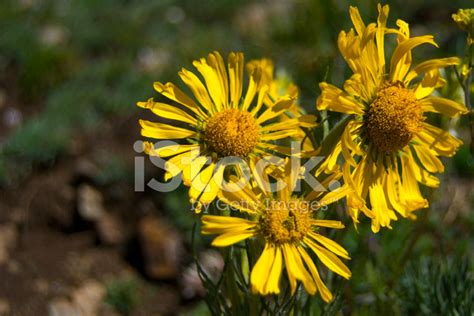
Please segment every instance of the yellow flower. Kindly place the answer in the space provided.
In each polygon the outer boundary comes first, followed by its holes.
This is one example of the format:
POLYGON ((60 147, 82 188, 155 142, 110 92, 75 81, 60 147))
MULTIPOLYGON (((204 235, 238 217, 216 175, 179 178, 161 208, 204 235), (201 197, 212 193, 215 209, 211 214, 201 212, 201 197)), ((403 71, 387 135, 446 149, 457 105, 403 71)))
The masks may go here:
POLYGON ((204 79, 205 85, 194 73, 183 68, 178 75, 194 95, 195 101, 172 83, 155 82, 154 87, 159 93, 178 104, 174 105, 158 102, 151 99, 145 102, 137 102, 138 107, 150 109, 154 114, 169 121, 163 122, 140 121, 142 136, 155 139, 170 139, 179 140, 180 144, 175 144, 160 148, 154 148, 150 142, 145 142, 145 151, 152 156, 167 158, 165 179, 167 180, 182 173, 184 184, 190 187, 189 194, 191 201, 199 201, 199 204, 212 202, 220 189, 223 178, 224 164, 219 163, 221 158, 232 156, 242 158, 252 167, 257 158, 267 153, 290 154, 290 148, 276 145, 274 141, 290 137, 299 138, 299 127, 311 127, 315 125, 315 117, 311 115, 300 115, 281 123, 275 120, 293 106, 295 97, 287 94, 269 102, 263 102, 268 96, 269 85, 263 80, 265 70, 259 65, 248 70, 249 80, 247 90, 243 95, 243 81, 244 57, 242 53, 229 53, 227 69, 219 52, 212 52, 205 58, 194 61, 193 64, 204 79))
POLYGON ((335 111, 352 115, 339 141, 326 161, 327 169, 332 170, 337 169, 336 160, 341 153, 344 158, 343 171, 344 181, 353 187, 354 191, 348 196, 348 211, 356 224, 358 220, 358 213, 362 212, 372 219, 372 231, 377 232, 381 227, 391 227, 390 222, 397 219, 396 212, 404 217, 415 218, 413 211, 428 207, 428 201, 421 195, 418 183, 431 187, 437 187, 440 181, 431 173, 444 172, 444 167, 438 156, 452 156, 460 145, 460 141, 445 131, 428 123, 425 117, 424 112, 435 112, 451 117, 468 112, 464 106, 456 102, 432 95, 433 91, 445 83, 439 72, 440 68, 458 64, 459 60, 455 57, 429 60, 412 67, 411 50, 420 45, 426 43, 436 46, 432 36, 428 35, 415 37, 410 37, 408 24, 401 20, 397 21, 398 29, 387 28, 386 23, 390 7, 378 5, 379 14, 377 22, 365 25, 360 16, 358 8, 350 7, 350 15, 355 28, 347 33, 343 31, 339 34, 338 43, 342 55, 354 73, 341 89, 326 83, 321 83, 322 94, 317 101, 317 109, 335 111), (386 66, 384 41, 387 34, 396 34, 397 44, 391 57, 386 66))
MULTIPOLYGON (((287 78, 283 78, 280 76, 275 79, 274 76, 274 66, 273 62, 269 59, 264 58, 259 60, 251 60, 247 65, 247 70, 250 72, 257 68, 262 68, 262 83, 263 83, 269 86, 268 97, 264 101, 265 103, 270 104, 278 99, 283 96, 288 95, 296 99, 298 98, 298 87, 287 78)), ((295 102, 294 109, 298 107, 295 102)))
MULTIPOLYGON (((298 99, 299 91, 298 87, 293 83, 289 77, 284 74, 277 74, 276 79, 274 75, 274 63, 269 59, 264 58, 259 60, 252 60, 246 65, 249 72, 258 67, 261 67, 262 71, 262 83, 266 84, 269 87, 267 96, 264 100, 264 104, 270 105, 280 98, 284 96, 290 96, 296 100, 298 99)), ((278 119, 283 122, 289 119, 307 114, 305 112, 297 102, 294 102, 292 106, 284 113, 278 119)), ((307 136, 306 132, 301 128, 299 128, 298 138, 303 140, 302 148, 304 152, 309 153, 316 154, 315 149, 311 141, 307 136)))
POLYGON ((471 9, 459 9, 457 13, 455 14, 451 14, 453 19, 461 29, 468 33, 468 44, 470 45, 473 43, 474 39, 474 8, 469 8, 471 9))
MULTIPOLYGON (((323 300, 327 302, 332 301, 332 294, 322 281, 320 275, 311 255, 312 253, 326 266, 332 271, 347 279, 351 278, 351 272, 339 258, 350 259, 347 251, 334 241, 320 234, 319 227, 341 229, 345 226, 339 221, 317 219, 315 215, 319 209, 345 196, 348 190, 347 186, 328 193, 313 191, 305 197, 298 197, 293 191, 295 187, 296 177, 290 170, 287 163, 282 180, 283 188, 276 193, 269 193, 267 176, 262 173, 262 178, 258 178, 259 186, 248 186, 241 190, 223 191, 219 194, 219 198, 227 204, 248 214, 249 219, 237 217, 205 215, 202 218, 202 233, 220 235, 213 240, 212 245, 218 247, 224 247, 232 245, 249 238, 256 238, 264 241, 264 248, 259 258, 252 269, 250 276, 250 283, 252 292, 264 295, 280 293, 280 277, 285 266, 292 293, 296 290, 297 281, 301 281, 308 294, 314 295, 318 290, 323 300)), ((335 177, 331 176, 321 183, 325 187, 335 177)))

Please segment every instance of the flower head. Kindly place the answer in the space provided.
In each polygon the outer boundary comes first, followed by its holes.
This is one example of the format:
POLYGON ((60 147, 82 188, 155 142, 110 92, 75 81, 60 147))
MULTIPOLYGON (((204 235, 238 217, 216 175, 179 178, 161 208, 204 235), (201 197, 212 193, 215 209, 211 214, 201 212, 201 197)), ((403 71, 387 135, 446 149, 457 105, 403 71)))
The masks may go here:
POLYGON ((361 212, 372 219, 372 229, 375 233, 382 227, 391 227, 390 222, 397 219, 397 213, 403 217, 414 218, 413 210, 428 207, 428 202, 421 194, 418 183, 431 187, 438 187, 439 181, 431 173, 444 172, 444 167, 438 156, 452 156, 460 145, 461 141, 429 123, 425 117, 425 112, 433 112, 452 117, 468 112, 464 106, 448 99, 432 96, 433 91, 444 84, 444 79, 440 75, 439 69, 445 67, 459 64, 459 59, 454 57, 428 60, 416 65, 412 65, 412 50, 423 43, 437 46, 431 35, 410 37, 408 24, 401 20, 397 20, 398 30, 386 27, 390 7, 378 5, 379 15, 376 23, 365 25, 356 7, 350 7, 350 15, 355 29, 339 33, 338 44, 342 55, 354 73, 341 89, 327 83, 320 83, 322 93, 317 102, 317 109, 335 111, 351 115, 339 142, 335 146, 325 163, 328 170, 337 170, 337 158, 342 154, 344 159, 343 170, 344 181, 354 189, 348 196, 348 210, 356 224, 361 212), (386 62, 384 41, 387 35, 395 35, 397 43, 390 60, 386 62))
POLYGON ((474 41, 474 8, 469 8, 471 9, 459 9, 457 13, 452 15, 453 20, 455 21, 458 26, 468 34, 468 44, 471 45, 474 41))
MULTIPOLYGON (((250 280, 252 291, 263 295, 280 293, 280 277, 285 267, 292 293, 295 293, 297 281, 301 281, 307 292, 312 295, 318 291, 325 302, 332 301, 332 294, 322 281, 312 256, 313 253, 329 269, 347 279, 351 278, 351 272, 339 258, 350 259, 347 251, 334 241, 324 236, 321 231, 321 227, 339 229, 344 228, 343 224, 338 221, 317 219, 319 209, 345 196, 348 191, 348 187, 343 187, 329 193, 313 191, 306 196, 298 196, 293 191, 297 177, 290 171, 289 164, 285 164, 284 176, 281 180, 284 187, 275 194, 263 189, 269 182, 264 173, 258 181, 261 185, 247 186, 241 190, 223 191, 218 195, 222 201, 247 213, 248 218, 206 215, 202 217, 202 233, 220 235, 212 241, 213 246, 222 247, 229 246, 249 238, 255 238, 264 242, 264 248, 251 273, 250 280)), ((333 176, 323 181, 323 186, 333 179, 333 176)))
POLYGON ((190 188, 189 193, 191 201, 202 203, 211 203, 220 189, 223 178, 224 164, 220 163, 221 159, 228 156, 237 157, 252 165, 258 158, 267 153, 289 154, 290 148, 278 145, 274 142, 288 137, 299 141, 305 136, 301 134, 301 127, 315 127, 315 117, 311 115, 303 115, 299 113, 283 123, 278 118, 294 106, 296 96, 292 94, 274 95, 269 93, 272 84, 273 68, 271 61, 261 62, 252 62, 247 65, 247 72, 249 76, 248 85, 244 94, 244 57, 242 53, 230 53, 228 57, 227 68, 219 52, 212 52, 207 57, 192 62, 203 79, 183 68, 178 75, 193 94, 194 100, 172 83, 154 82, 154 88, 161 94, 175 103, 167 103, 157 102, 152 99, 136 103, 140 107, 149 109, 161 119, 167 121, 155 122, 140 120, 142 136, 159 140, 177 139, 178 143, 156 148, 149 142, 145 142, 145 151, 149 155, 167 159, 165 180, 181 174, 184 182, 190 188))
MULTIPOLYGON (((257 60, 253 60, 246 64, 249 72, 250 72, 259 67, 262 69, 262 83, 268 85, 268 93, 263 102, 269 106, 283 96, 290 96, 296 100, 290 108, 278 118, 282 122, 301 116, 306 114, 303 108, 298 103, 299 89, 292 81, 290 77, 283 71, 278 71, 276 75, 273 62, 269 59, 264 58, 257 60)), ((308 155, 317 153, 309 137, 301 126, 298 130, 299 133, 297 137, 299 139, 303 139, 302 149, 308 155)))

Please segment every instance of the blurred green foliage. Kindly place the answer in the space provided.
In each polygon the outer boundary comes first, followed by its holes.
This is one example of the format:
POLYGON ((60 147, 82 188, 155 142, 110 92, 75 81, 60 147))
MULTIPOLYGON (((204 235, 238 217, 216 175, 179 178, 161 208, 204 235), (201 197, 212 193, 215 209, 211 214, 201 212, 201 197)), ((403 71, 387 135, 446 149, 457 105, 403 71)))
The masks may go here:
POLYGON ((108 283, 106 287, 107 293, 106 291, 105 303, 110 306, 114 308, 123 315, 129 315, 133 309, 139 302, 138 290, 139 288, 139 281, 136 279, 131 278, 127 279, 120 279, 114 280, 108 283))
POLYGON ((436 314, 447 315, 467 315, 471 314, 474 308, 474 277, 469 270, 470 268, 467 260, 463 260, 447 262, 423 259, 408 266, 404 275, 400 281, 397 293, 403 313, 407 315, 432 315, 436 314))
POLYGON ((122 181, 128 178, 130 174, 129 167, 124 160, 119 157, 107 157, 106 161, 104 161, 102 166, 96 174, 94 174, 94 182, 102 186, 108 185, 122 181))

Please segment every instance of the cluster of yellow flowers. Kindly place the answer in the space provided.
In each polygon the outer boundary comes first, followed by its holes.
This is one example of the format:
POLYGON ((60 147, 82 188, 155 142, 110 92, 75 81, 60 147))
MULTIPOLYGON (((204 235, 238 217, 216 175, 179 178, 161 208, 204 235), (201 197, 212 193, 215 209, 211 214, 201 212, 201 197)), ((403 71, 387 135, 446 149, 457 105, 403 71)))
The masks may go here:
POLYGON ((452 15, 453 20, 457 23, 459 27, 467 33, 468 37, 467 36, 468 45, 470 45, 474 44, 474 9, 470 8, 472 9, 459 9, 457 13, 452 15))
POLYGON ((245 62, 243 53, 229 53, 226 64, 218 51, 193 62, 201 77, 183 68, 178 74, 195 98, 190 97, 172 83, 154 83, 154 89, 175 103, 169 104, 154 101, 138 102, 138 106, 149 109, 163 120, 159 122, 140 120, 143 136, 152 139, 174 139, 175 144, 157 148, 150 142, 145 142, 145 153, 167 159, 165 180, 181 175, 185 185, 189 187, 189 197, 198 212, 217 199, 240 211, 201 216, 203 234, 217 235, 212 244, 217 247, 226 247, 248 239, 258 241, 263 249, 250 274, 251 291, 264 295, 280 293, 281 272, 285 270, 292 293, 300 281, 309 295, 318 292, 324 301, 330 302, 333 296, 323 282, 315 264, 316 258, 330 270, 349 280, 352 274, 340 258, 349 259, 349 253, 337 243, 321 234, 320 227, 341 229, 345 226, 339 221, 321 219, 320 209, 336 201, 345 199, 348 213, 356 225, 360 214, 371 219, 373 232, 378 232, 381 227, 389 227, 398 217, 415 218, 414 211, 429 207, 418 186, 438 187, 440 181, 433 174, 445 171, 440 156, 453 156, 462 141, 425 121, 425 112, 432 112, 454 117, 467 112, 465 105, 437 96, 433 92, 446 82, 440 75, 440 68, 459 64, 459 59, 455 57, 428 60, 412 66, 412 50, 423 43, 438 46, 431 35, 411 37, 407 22, 396 20, 397 29, 386 26, 390 7, 378 5, 378 22, 365 25, 356 7, 349 8, 354 30, 341 31, 338 38, 339 50, 353 73, 340 88, 325 82, 319 84, 322 92, 316 102, 316 109, 345 113, 344 126, 325 150, 309 141, 307 134, 317 126, 317 116, 305 114, 298 104, 298 89, 294 84, 282 82, 274 77, 274 64, 268 59, 245 62), (318 189, 300 190, 297 185, 303 171, 292 167, 291 158, 305 159, 322 152, 329 153, 312 174, 319 176, 321 187, 330 187, 336 180, 343 184, 338 189, 330 191, 318 189), (392 36, 397 41, 390 60, 386 60, 385 39, 392 36), (304 143, 302 152, 294 153, 288 140, 304 143), (236 158, 239 163, 221 163, 229 157, 236 158), (244 71, 249 77, 244 89, 244 71), (270 155, 282 158, 272 162, 270 155), (277 190, 272 189, 274 183, 280 183, 277 190), (312 207, 317 200, 318 210, 312 207))

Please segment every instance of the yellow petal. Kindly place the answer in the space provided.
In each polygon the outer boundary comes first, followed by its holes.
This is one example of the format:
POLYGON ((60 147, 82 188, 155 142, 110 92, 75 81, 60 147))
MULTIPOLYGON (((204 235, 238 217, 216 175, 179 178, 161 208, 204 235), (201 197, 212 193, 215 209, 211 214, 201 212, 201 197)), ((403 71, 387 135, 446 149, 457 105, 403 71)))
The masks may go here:
POLYGON ((314 263, 309 255, 303 247, 298 247, 298 249, 304 261, 308 267, 312 275, 318 289, 321 297, 324 301, 328 303, 332 301, 333 297, 332 294, 326 286, 322 281, 319 274, 317 269, 314 263))
POLYGON ((251 189, 247 186, 242 188, 240 185, 236 184, 235 186, 231 184, 226 184, 223 189, 219 193, 219 199, 228 205, 239 210, 252 213, 256 213, 261 205, 261 203, 259 199, 251 189))
POLYGON ((183 172, 183 182, 186 186, 190 186, 193 180, 203 167, 208 161, 209 160, 207 157, 203 156, 196 157, 190 156, 182 156, 183 160, 180 164, 184 165, 183 172))
POLYGON ((402 170, 402 184, 399 188, 400 192, 399 195, 401 200, 404 204, 408 212, 409 211, 413 211, 419 209, 428 207, 428 201, 422 197, 418 184, 415 177, 415 173, 413 170, 413 165, 408 159, 408 154, 407 152, 411 150, 409 148, 405 150, 406 155, 401 156, 402 170))
POLYGON ((161 117, 169 119, 181 121, 195 126, 197 125, 197 120, 193 117, 187 113, 180 109, 175 106, 172 106, 164 103, 154 102, 152 98, 145 102, 138 102, 137 105, 143 108, 149 109, 155 114, 161 117))
POLYGON ((283 250, 287 272, 290 280, 290 284, 293 294, 294 292, 293 285, 297 285, 295 280, 300 280, 308 293, 312 295, 316 292, 316 286, 313 280, 305 268, 300 256, 300 254, 296 246, 289 244, 283 244, 283 250))
POLYGON ((432 94, 436 87, 437 88, 443 86, 445 82, 444 80, 440 75, 438 70, 433 70, 431 71, 426 73, 421 82, 417 84, 414 90, 415 96, 418 99, 422 99, 432 94))
POLYGON ((334 254, 318 245, 308 238, 305 238, 304 242, 312 249, 324 265, 325 265, 332 271, 338 274, 347 279, 351 278, 351 272, 343 262, 334 254))
POLYGON ((256 117, 259 112, 263 106, 265 97, 267 97, 268 87, 269 86, 263 86, 259 89, 258 93, 257 104, 252 108, 251 112, 250 112, 252 116, 256 117))
POLYGON ((336 189, 326 194, 320 199, 319 203, 323 206, 328 205, 337 201, 347 196, 352 190, 352 188, 348 185, 343 185, 343 186, 336 189))
POLYGON ((424 167, 424 168, 430 172, 435 173, 440 172, 444 172, 444 166, 441 161, 437 158, 435 153, 432 150, 425 146, 420 146, 416 145, 412 147, 416 150, 415 151, 417 156, 424 167))
MULTIPOLYGON (((290 156, 292 153, 292 148, 288 147, 280 146, 267 142, 262 141, 257 147, 267 152, 272 151, 276 152, 284 156, 290 156)), ((299 155, 298 154, 294 153, 295 157, 299 155)), ((269 138, 268 141, 271 141, 269 138)), ((291 136, 295 137, 294 135, 291 136)))
POLYGON ((296 263, 295 263, 292 255, 291 254, 291 249, 290 251, 288 245, 284 244, 283 244, 282 248, 287 272, 288 279, 291 289, 291 293, 294 294, 296 289, 296 287, 297 281, 296 283, 295 269, 296 263))
POLYGON ((207 215, 203 215, 201 219, 203 223, 221 224, 225 225, 226 224, 244 224, 253 223, 253 222, 242 218, 236 217, 225 216, 207 215))
POLYGON ((173 84, 169 82, 165 84, 158 82, 154 82, 154 89, 166 97, 179 103, 183 105, 192 111, 202 119, 206 118, 207 116, 197 104, 182 91, 173 84))
MULTIPOLYGON (((193 161, 199 154, 199 149, 193 150, 179 154, 167 160, 165 164, 165 168, 166 172, 165 177, 165 181, 167 181, 173 177, 178 175, 179 173, 184 172, 193 161)), ((205 157, 202 158, 205 160, 205 157)))
POLYGON ((417 181, 427 186, 435 188, 439 186, 440 182, 439 179, 428 172, 423 168, 420 167, 415 161, 411 152, 412 151, 408 151, 410 155, 407 155, 408 162, 411 166, 414 173, 414 175, 417 181))
POLYGON ((407 211, 401 203, 399 196, 401 181, 399 177, 398 170, 398 163, 396 165, 387 170, 388 174, 384 182, 384 187, 388 202, 392 208, 404 217, 407 217, 407 211))
POLYGON ((154 148, 154 144, 150 142, 144 142, 144 148, 145 146, 144 152, 149 155, 164 158, 172 156, 193 150, 195 150, 199 149, 199 145, 185 145, 177 144, 165 146, 157 148, 154 148))
POLYGON ((341 229, 345 227, 343 223, 342 225, 342 222, 333 220, 312 220, 311 223, 316 226, 325 227, 336 229, 341 229))
POLYGON ((359 137, 359 133, 358 131, 360 128, 362 126, 354 121, 349 121, 342 135, 341 139, 342 151, 344 158, 346 162, 355 167, 357 164, 352 155, 363 155, 363 153, 353 139, 359 137))
POLYGON ((141 131, 141 135, 145 137, 153 138, 158 139, 175 139, 192 137, 196 136, 196 132, 191 130, 173 126, 168 124, 147 121, 145 120, 139 120, 139 123, 142 127, 141 131))
POLYGON ((281 130, 276 132, 268 133, 264 134, 260 136, 259 141, 263 142, 281 139, 290 137, 298 135, 298 131, 295 129, 291 129, 293 130, 281 130))
POLYGON ((257 124, 261 124, 268 120, 275 118, 281 115, 290 108, 294 104, 295 100, 292 98, 288 96, 284 97, 283 97, 276 102, 272 107, 268 107, 257 119, 257 124))
POLYGON ((359 11, 357 7, 350 6, 349 13, 350 13, 350 17, 354 26, 356 30, 359 35, 362 35, 365 29, 365 25, 360 15, 359 11))
POLYGON ((209 54, 207 59, 209 64, 216 69, 216 73, 217 73, 219 78, 219 82, 221 86, 221 90, 223 95, 222 101, 225 108, 229 107, 228 106, 229 92, 229 88, 228 77, 225 64, 223 59, 219 52, 215 51, 213 53, 209 54))
POLYGON ((247 92, 243 101, 241 109, 244 111, 248 111, 253 100, 258 90, 260 81, 262 76, 262 70, 260 67, 256 67, 250 74, 249 72, 249 83, 247 88, 247 92))
POLYGON ((199 198, 207 186, 213 175, 215 166, 215 163, 212 163, 205 167, 197 176, 196 175, 192 181, 189 191, 189 196, 191 200, 195 201, 199 200, 199 198))
POLYGON ((377 21, 376 40, 377 45, 378 61, 379 69, 385 69, 385 59, 384 38, 384 34, 389 12, 389 6, 387 5, 382 6, 381 4, 378 4, 378 11, 379 13, 377 21))
POLYGON ((452 136, 447 132, 439 128, 434 126, 427 123, 423 123, 424 128, 416 137, 415 139, 418 139, 427 147, 434 150, 437 154, 450 157, 454 155, 457 150, 462 143, 462 141, 452 136))
POLYGON ((226 247, 234 244, 251 237, 255 235, 255 233, 253 232, 249 232, 233 231, 226 233, 222 234, 215 238, 212 242, 212 246, 219 247, 226 247))
POLYGON ((212 99, 216 111, 219 111, 226 107, 228 103, 228 91, 226 91, 226 87, 228 87, 227 79, 227 75, 223 76, 221 62, 223 65, 222 57, 217 52, 209 54, 207 60, 206 58, 202 58, 193 62, 193 64, 196 68, 201 74, 204 78, 207 88, 212 99))
POLYGON ((304 115, 297 118, 289 119, 279 122, 271 124, 265 126, 260 129, 261 132, 269 132, 281 130, 296 129, 300 127, 304 127, 308 128, 316 126, 316 116, 312 115, 304 115))
POLYGON ((391 219, 396 219, 395 215, 392 209, 389 208, 387 204, 387 199, 384 192, 381 183, 373 183, 369 188, 369 194, 371 206, 375 216, 372 220, 372 231, 375 233, 379 231, 380 227, 386 227, 391 228, 390 223, 391 219))
MULTIPOLYGON (((400 59, 396 66, 396 68, 391 71, 390 77, 392 81, 402 81, 405 77, 411 66, 412 59, 411 52, 408 52, 400 59)), ((397 34, 397 44, 399 45, 405 41, 410 38, 409 33, 409 27, 407 23, 401 20, 397 20, 397 24, 399 27, 399 31, 397 34)))
POLYGON ((280 277, 282 269, 282 253, 280 248, 279 247, 275 247, 275 253, 273 261, 271 267, 267 282, 264 288, 264 292, 261 294, 278 294, 280 293, 279 284, 280 277))
POLYGON ((213 108, 214 108, 213 103, 204 85, 198 77, 193 73, 183 68, 178 74, 182 80, 189 88, 192 92, 196 99, 208 112, 212 112, 213 108))
POLYGON ((267 243, 263 251, 252 270, 250 278, 251 287, 253 293, 263 293, 266 284, 269 277, 269 273, 271 268, 271 264, 274 259, 275 252, 272 246, 267 243))
POLYGON ((318 242, 323 246, 333 253, 345 259, 350 259, 348 252, 341 246, 339 244, 332 240, 328 238, 317 233, 311 232, 308 235, 318 242))
POLYGON ((319 85, 321 89, 321 94, 317 100, 317 109, 321 111, 323 110, 327 110, 345 113, 350 114, 364 114, 364 106, 355 100, 342 90, 332 85, 331 85, 324 82, 319 85))
POLYGON ((454 65, 458 65, 460 63, 460 59, 457 57, 447 57, 449 58, 433 59, 423 62, 419 64, 410 71, 405 78, 405 84, 408 86, 413 79, 420 75, 432 70, 438 69, 454 65))
POLYGON ((207 235, 212 234, 221 234, 238 231, 243 232, 250 232, 255 227, 257 223, 253 221, 247 220, 242 218, 226 216, 203 215, 201 219, 202 223, 202 233, 207 235))
POLYGON ((233 52, 229 54, 228 59, 229 79, 231 103, 233 108, 237 108, 240 103, 240 99, 242 94, 243 82, 243 73, 244 57, 243 53, 233 53, 233 52))
POLYGON ((331 173, 335 172, 339 170, 339 165, 337 164, 337 160, 342 150, 342 146, 341 141, 337 142, 332 151, 323 162, 321 166, 321 169, 325 169, 327 173, 331 173))
POLYGON ((199 199, 201 202, 207 204, 212 202, 216 197, 222 186, 224 165, 220 164, 219 164, 214 168, 214 172, 211 178, 199 199))
POLYGON ((459 103, 445 98, 435 97, 428 97, 420 100, 420 104, 424 111, 434 112, 441 113, 450 117, 455 117, 459 115, 468 113, 467 108, 463 105, 459 103))
MULTIPOLYGON (((429 35, 413 37, 399 44, 394 51, 392 56, 390 68, 392 74, 396 68, 398 64, 406 54, 409 54, 411 50, 420 45, 425 43, 434 45, 434 46, 438 47, 434 41, 433 36, 429 35)), ((398 78, 399 80, 402 78, 398 78)))
POLYGON ((362 159, 361 161, 354 170, 352 174, 351 173, 349 164, 345 163, 343 167, 343 171, 344 181, 352 188, 347 197, 348 210, 352 217, 354 223, 358 222, 357 216, 361 210, 368 218, 375 218, 374 212, 372 211, 366 206, 365 199, 368 193, 368 187, 374 180, 370 166, 366 159, 362 159))

